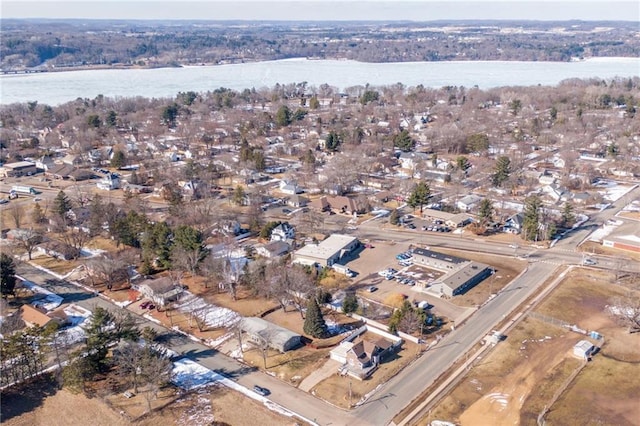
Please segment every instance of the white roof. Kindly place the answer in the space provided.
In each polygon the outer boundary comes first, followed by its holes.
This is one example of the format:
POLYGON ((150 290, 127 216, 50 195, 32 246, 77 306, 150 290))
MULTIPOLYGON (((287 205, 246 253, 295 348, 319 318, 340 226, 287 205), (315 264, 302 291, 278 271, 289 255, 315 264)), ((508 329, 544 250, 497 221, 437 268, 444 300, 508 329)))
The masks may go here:
POLYGON ((334 255, 356 240, 356 238, 348 235, 336 234, 330 235, 330 237, 318 244, 309 244, 296 251, 296 255, 327 259, 334 255))

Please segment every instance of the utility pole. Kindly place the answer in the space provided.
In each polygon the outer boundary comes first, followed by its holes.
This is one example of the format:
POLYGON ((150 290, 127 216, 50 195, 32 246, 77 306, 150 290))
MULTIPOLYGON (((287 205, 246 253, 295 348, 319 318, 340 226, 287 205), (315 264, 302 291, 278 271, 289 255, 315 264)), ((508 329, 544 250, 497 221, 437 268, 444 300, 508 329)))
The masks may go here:
POLYGON ((352 382, 350 378, 349 381, 349 406, 351 409, 353 405, 352 402, 352 382))

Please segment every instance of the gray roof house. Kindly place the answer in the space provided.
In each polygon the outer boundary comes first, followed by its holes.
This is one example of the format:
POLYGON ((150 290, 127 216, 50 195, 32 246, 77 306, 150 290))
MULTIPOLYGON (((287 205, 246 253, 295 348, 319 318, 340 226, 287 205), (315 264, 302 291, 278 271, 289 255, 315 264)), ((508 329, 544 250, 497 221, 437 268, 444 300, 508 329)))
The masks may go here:
POLYGON ((283 353, 293 349, 301 345, 301 335, 260 318, 256 317, 245 317, 241 323, 241 328, 248 336, 251 341, 258 344, 265 340, 269 342, 269 346, 283 353))
POLYGON ((141 282, 136 285, 136 289, 145 296, 149 298, 159 305, 163 305, 168 302, 176 300, 183 291, 183 288, 180 284, 176 284, 169 276, 156 279, 148 279, 141 282))

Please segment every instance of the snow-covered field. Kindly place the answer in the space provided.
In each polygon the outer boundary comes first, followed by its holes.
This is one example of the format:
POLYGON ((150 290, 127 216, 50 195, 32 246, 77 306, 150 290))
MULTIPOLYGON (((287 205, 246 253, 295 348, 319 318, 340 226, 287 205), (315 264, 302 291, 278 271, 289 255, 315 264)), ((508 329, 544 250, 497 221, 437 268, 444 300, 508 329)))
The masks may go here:
POLYGON ((187 291, 185 291, 178 302, 177 307, 180 311, 186 314, 192 314, 203 319, 208 327, 215 328, 227 327, 238 321, 240 318, 239 314, 229 309, 211 304, 187 291))

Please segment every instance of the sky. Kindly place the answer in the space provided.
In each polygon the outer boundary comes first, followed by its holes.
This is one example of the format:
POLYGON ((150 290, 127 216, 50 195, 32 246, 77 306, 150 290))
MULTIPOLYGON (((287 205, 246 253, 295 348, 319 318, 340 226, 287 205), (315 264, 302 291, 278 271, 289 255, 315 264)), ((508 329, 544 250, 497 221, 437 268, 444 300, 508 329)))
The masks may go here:
POLYGON ((131 1, 113 0, 0 0, 0 18, 31 18, 142 19, 156 19, 243 20, 272 20, 311 21, 334 20, 340 21, 357 20, 405 20, 420 21, 486 19, 545 20, 582 20, 586 21, 609 20, 636 21, 640 23, 640 0, 616 0, 609 1, 593 0, 536 0, 408 0, 391 1, 387 0, 308 0, 286 1, 260 0, 197 0, 177 1, 137 0, 131 1))

